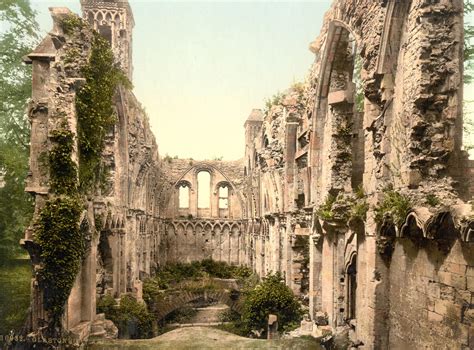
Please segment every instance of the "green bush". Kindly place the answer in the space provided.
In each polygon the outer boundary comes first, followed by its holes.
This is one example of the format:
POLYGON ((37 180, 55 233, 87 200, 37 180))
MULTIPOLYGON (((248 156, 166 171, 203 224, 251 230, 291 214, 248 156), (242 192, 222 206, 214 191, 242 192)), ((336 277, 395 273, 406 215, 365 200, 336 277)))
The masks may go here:
POLYGON ((296 297, 288 286, 286 286, 280 273, 271 274, 266 277, 253 289, 248 292, 245 298, 242 316, 242 320, 248 333, 254 330, 259 331, 263 330, 263 335, 266 334, 268 317, 271 313, 277 315, 279 324, 279 330, 286 331, 297 326, 302 316, 302 311, 299 303, 296 297))
POLYGON ((160 298, 162 294, 161 292, 160 283, 158 279, 154 278, 148 278, 150 279, 146 279, 143 283, 143 298, 149 307, 159 298, 160 298))
POLYGON ((123 338, 140 339, 152 337, 153 323, 153 318, 147 309, 145 304, 139 303, 136 299, 129 295, 125 295, 120 300, 119 306, 111 296, 105 296, 100 299, 97 304, 97 312, 101 313, 105 313, 106 318, 112 320, 119 330, 119 337, 123 338))
POLYGON ((27 317, 30 300, 30 287, 32 274, 31 269, 31 261, 27 258, 21 259, 11 259, 0 264, 0 284, 2 287, 0 291, 0 334, 7 335, 12 329, 16 334, 20 333, 27 317))
POLYGON ((210 259, 206 259, 201 261, 197 261, 190 263, 183 263, 169 264, 162 267, 158 270, 154 277, 147 281, 147 286, 144 286, 147 292, 153 293, 151 289, 167 289, 186 279, 196 279, 206 277, 221 278, 226 279, 235 278, 240 280, 244 280, 252 275, 252 271, 248 267, 231 265, 224 262, 220 262, 210 259))

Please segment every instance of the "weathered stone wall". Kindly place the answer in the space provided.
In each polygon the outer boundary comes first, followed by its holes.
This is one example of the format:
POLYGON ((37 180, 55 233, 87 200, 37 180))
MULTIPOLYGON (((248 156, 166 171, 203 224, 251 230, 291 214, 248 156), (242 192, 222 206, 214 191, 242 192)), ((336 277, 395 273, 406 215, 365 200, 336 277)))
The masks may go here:
MULTIPOLYGON (((308 305, 311 317, 320 325, 350 327, 352 342, 365 349, 436 347, 441 343, 451 348, 472 348, 473 309, 474 227, 472 209, 472 165, 461 150, 462 118, 462 1, 376 1, 336 0, 326 15, 320 36, 309 47, 317 55, 305 82, 271 98, 263 111, 254 109, 245 123, 246 144, 243 162, 201 161, 161 158, 145 113, 131 91, 120 86, 113 101, 117 116, 115 127, 108 132, 101 162, 109 174, 104 184, 86 197, 81 221, 91 237, 87 254, 70 295, 64 325, 78 334, 88 334, 88 328, 95 320, 95 295, 110 294, 116 297, 129 292, 141 297, 141 282, 162 264, 211 258, 233 264, 248 264, 262 277, 272 271, 282 273, 288 286, 308 305), (209 205, 200 208, 198 174, 203 171, 209 173, 209 205)), ((73 41, 60 27, 60 20, 69 11, 57 8, 54 12, 55 28, 29 57, 33 67, 33 99, 29 112, 32 123, 31 156, 27 190, 36 196, 36 217, 49 196, 50 173, 43 159, 54 143, 50 136, 61 115, 67 117, 68 130, 76 132, 75 94, 84 83, 77 61, 87 59, 90 28, 81 29, 81 40, 73 41), (77 60, 67 57, 65 47, 80 48, 77 60)), ((86 14, 94 25, 106 37, 110 28, 112 48, 121 61, 130 51, 130 41, 115 37, 118 28, 132 29, 133 19, 129 6, 118 6, 119 24, 108 20, 109 3, 88 2, 86 14), (100 23, 99 14, 106 16, 100 23)), ((34 283, 30 330, 38 330, 45 321, 42 290, 34 283)), ((26 231, 24 243, 37 270, 41 265, 34 225, 26 231)), ((77 165, 77 151, 70 156, 77 165)), ((132 62, 125 62, 129 75, 132 62)))
MULTIPOLYGON (((171 186, 165 180, 157 146, 145 113, 131 91, 121 85, 116 91, 113 103, 117 119, 114 127, 107 131, 101 169, 108 174, 100 186, 94 187, 82 196, 85 210, 81 217, 81 227, 87 227, 87 252, 69 297, 63 323, 64 327, 80 337, 87 336, 95 319, 96 295, 110 294, 117 298, 124 293, 133 293, 140 297, 142 276, 149 274, 151 268, 158 260, 158 246, 156 242, 160 235, 160 215, 166 208, 159 195, 170 191, 165 189, 171 186)), ((54 144, 53 133, 66 117, 68 130, 77 137, 76 93, 85 83, 82 67, 90 55, 93 32, 65 8, 53 8, 52 12, 54 27, 35 51, 28 56, 28 62, 33 65, 33 96, 29 113, 32 125, 32 137, 30 163, 31 170, 26 190, 34 195, 36 200, 35 216, 22 244, 29 250, 35 270, 32 298, 32 310, 28 325, 30 330, 37 331, 49 321, 43 306, 43 292, 38 281, 38 273, 42 267, 42 255, 36 239, 37 222, 45 201, 56 195, 50 191, 51 183, 48 158, 54 144), (65 23, 73 23, 66 32, 65 23)), ((81 165, 77 152, 77 141, 71 158, 79 169, 81 165)))
POLYGON ((402 239, 396 244, 390 268, 390 323, 390 347, 398 348, 408 347, 419 348, 429 344, 441 344, 447 348, 468 348, 472 341, 472 294, 473 290, 472 265, 474 251, 458 241, 453 246, 448 254, 440 251, 435 242, 428 242, 420 246, 408 239, 402 239))
POLYGON ((333 327, 346 325, 352 329, 352 340, 365 348, 435 348, 439 343, 454 348, 472 347, 468 340, 472 327, 470 313, 474 291, 469 283, 469 268, 473 266, 472 213, 471 169, 466 154, 461 151, 462 119, 462 1, 364 1, 336 0, 326 15, 321 33, 309 48, 317 55, 306 82, 270 99, 263 113, 252 112, 246 123, 246 180, 245 195, 248 210, 251 266, 262 275, 275 270, 285 273, 288 284, 294 286, 294 281, 309 282, 309 290, 293 288, 309 300, 309 314, 320 324, 327 322, 333 327), (308 267, 298 276, 295 250, 287 248, 299 232, 309 235, 309 242, 304 251, 309 257, 308 267))
POLYGON ((167 206, 161 217, 166 218, 164 225, 164 235, 161 236, 160 255, 163 263, 170 262, 188 262, 210 258, 232 264, 247 264, 247 243, 244 235, 246 230, 245 209, 242 194, 243 165, 241 161, 223 161, 219 160, 205 161, 197 161, 189 159, 180 159, 165 157, 164 161, 167 165, 167 177, 170 184, 170 190, 167 196, 167 206), (209 190, 200 187, 198 181, 198 175, 201 171, 209 174, 209 190), (208 197, 209 207, 201 208, 198 203, 199 196, 208 197), (184 204, 180 198, 183 189, 188 192, 184 204), (224 194, 220 192, 225 186, 226 190, 224 194))

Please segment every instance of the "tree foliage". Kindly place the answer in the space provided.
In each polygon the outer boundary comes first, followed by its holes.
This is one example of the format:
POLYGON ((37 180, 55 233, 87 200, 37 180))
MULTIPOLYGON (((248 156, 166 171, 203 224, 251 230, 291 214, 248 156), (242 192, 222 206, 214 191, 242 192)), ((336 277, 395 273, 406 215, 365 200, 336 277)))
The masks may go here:
MULTIPOLYGON (((465 62, 464 80, 465 84, 471 84, 474 80, 474 40, 473 42, 474 34, 474 24, 470 23, 469 20, 465 20, 464 25, 464 64, 465 62)), ((464 13, 465 17, 469 17, 469 16, 474 10, 474 4, 472 0, 465 0, 464 5, 464 13)))
POLYGON ((24 191, 24 183, 28 168, 29 140, 29 125, 25 110, 27 101, 31 94, 31 67, 23 64, 22 57, 31 52, 38 39, 38 25, 35 19, 35 13, 31 8, 29 0, 5 0, 0 3, 0 23, 2 23, 2 29, 0 33, 0 190, 0 259, 5 259, 20 251, 18 240, 22 237, 23 232, 31 217, 33 209, 32 200, 24 191))

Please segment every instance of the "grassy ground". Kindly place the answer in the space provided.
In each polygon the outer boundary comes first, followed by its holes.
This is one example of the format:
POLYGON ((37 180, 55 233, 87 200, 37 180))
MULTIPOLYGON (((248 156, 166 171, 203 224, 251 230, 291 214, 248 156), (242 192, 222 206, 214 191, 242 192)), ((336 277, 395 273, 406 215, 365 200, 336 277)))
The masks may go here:
POLYGON ((174 330, 152 339, 142 340, 127 340, 103 341, 91 344, 85 349, 92 350, 106 349, 123 350, 155 349, 157 350, 220 349, 260 349, 303 350, 317 350, 321 349, 317 341, 309 338, 300 338, 271 341, 245 338, 217 329, 206 327, 182 327, 174 330))
POLYGON ((31 265, 29 259, 14 259, 0 266, 0 334, 8 334, 11 330, 18 331, 21 329, 25 320, 30 300, 31 265))

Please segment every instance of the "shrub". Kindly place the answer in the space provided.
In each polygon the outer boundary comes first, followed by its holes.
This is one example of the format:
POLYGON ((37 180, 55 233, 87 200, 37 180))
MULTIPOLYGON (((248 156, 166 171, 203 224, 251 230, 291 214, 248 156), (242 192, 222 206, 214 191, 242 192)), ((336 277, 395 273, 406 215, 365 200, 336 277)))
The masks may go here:
POLYGON ((105 296, 100 299, 97 304, 97 312, 101 312, 105 313, 106 318, 112 320, 119 330, 119 338, 129 338, 133 339, 148 338, 152 336, 153 317, 148 311, 145 304, 139 303, 136 299, 129 295, 125 295, 120 300, 120 305, 117 305, 114 299, 110 296, 105 296))
POLYGON ((263 330, 262 334, 266 334, 268 317, 271 313, 277 315, 279 324, 279 329, 283 331, 288 330, 301 320, 302 312, 299 302, 289 287, 285 285, 280 273, 269 275, 253 289, 248 292, 245 298, 242 316, 242 320, 248 332, 254 330, 258 331, 263 330))

